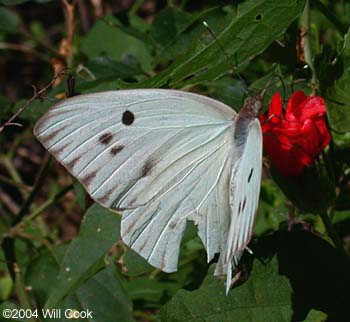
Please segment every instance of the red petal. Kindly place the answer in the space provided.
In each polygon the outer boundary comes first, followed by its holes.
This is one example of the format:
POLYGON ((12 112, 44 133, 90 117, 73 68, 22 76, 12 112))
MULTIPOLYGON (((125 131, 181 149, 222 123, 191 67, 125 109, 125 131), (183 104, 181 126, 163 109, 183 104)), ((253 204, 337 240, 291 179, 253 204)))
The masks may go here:
POLYGON ((289 143, 282 143, 277 137, 273 136, 264 136, 264 149, 268 155, 271 161, 281 174, 285 176, 297 176, 301 174, 305 166, 310 163, 310 159, 299 147, 289 143))
POLYGON ((295 121, 295 118, 297 118, 295 115, 295 111, 300 104, 307 99, 307 98, 303 91, 299 90, 295 92, 294 92, 289 99, 288 102, 285 115, 285 119, 289 121, 295 121))
POLYGON ((307 119, 317 118, 326 113, 326 107, 323 98, 316 96, 313 96, 309 97, 303 102, 298 106, 296 108, 293 113, 300 122, 304 122, 307 119))
POLYGON ((315 125, 312 121, 313 120, 307 120, 304 124, 301 130, 303 134, 303 142, 300 142, 301 146, 303 146, 303 148, 304 152, 310 156, 310 158, 315 158, 320 152, 320 148, 319 150, 321 139, 321 138, 318 131, 316 126, 315 125))
POLYGON ((325 117, 326 109, 322 98, 316 96, 310 97, 306 97, 302 91, 298 91, 293 94, 289 100, 284 120, 283 120, 282 101, 280 96, 277 92, 271 101, 268 114, 259 119, 266 122, 262 124, 264 149, 269 156, 272 162, 282 175, 291 176, 296 176, 301 174, 305 166, 310 165, 314 162, 317 156, 330 141, 331 137, 327 127, 325 117), (270 121, 268 120, 271 115, 278 115, 270 121))
POLYGON ((331 137, 330 133, 326 125, 325 116, 323 116, 314 122, 314 124, 317 129, 319 137, 319 152, 320 152, 330 143, 331 137))
POLYGON ((276 123, 280 121, 283 117, 283 115, 282 108, 283 104, 281 96, 277 91, 273 96, 269 105, 268 114, 269 117, 273 116, 277 116, 271 118, 271 122, 276 123))

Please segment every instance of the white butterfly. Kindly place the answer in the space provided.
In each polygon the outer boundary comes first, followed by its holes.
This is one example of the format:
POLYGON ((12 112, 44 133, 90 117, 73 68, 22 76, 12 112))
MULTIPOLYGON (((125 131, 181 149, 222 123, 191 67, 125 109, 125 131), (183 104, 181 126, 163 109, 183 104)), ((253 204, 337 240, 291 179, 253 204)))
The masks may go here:
POLYGON ((262 137, 260 124, 256 116, 261 105, 260 97, 249 97, 238 114, 225 104, 201 95, 181 91, 158 89, 112 91, 78 96, 62 101, 51 108, 37 123, 34 132, 43 145, 81 182, 93 199, 105 207, 123 210, 121 229, 122 239, 151 264, 166 272, 176 271, 181 240, 188 220, 193 220, 198 227, 198 232, 207 252, 208 262, 212 259, 215 253, 220 253, 215 275, 227 274, 227 292, 230 287, 233 269, 251 238, 253 224, 258 205, 262 166, 262 137))

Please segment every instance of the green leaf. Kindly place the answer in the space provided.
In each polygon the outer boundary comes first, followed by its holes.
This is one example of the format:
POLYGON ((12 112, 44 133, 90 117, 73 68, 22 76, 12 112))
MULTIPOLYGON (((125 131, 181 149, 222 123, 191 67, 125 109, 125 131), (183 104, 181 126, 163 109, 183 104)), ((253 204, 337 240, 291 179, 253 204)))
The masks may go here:
POLYGON ((31 1, 29 0, 1 0, 1 3, 4 5, 10 5, 8 6, 21 4, 23 3, 31 1))
POLYGON ((199 290, 191 292, 182 290, 178 292, 166 306, 161 311, 162 320, 167 321, 241 321, 249 322, 250 321, 258 322, 263 321, 291 321, 284 318, 291 315, 291 288, 288 279, 278 274, 278 263, 275 257, 266 265, 256 261, 250 277, 247 282, 231 291, 227 298, 225 294, 224 280, 212 276, 214 269, 212 267, 199 290))
POLYGON ((332 219, 332 223, 335 224, 347 221, 350 222, 350 210, 344 210, 342 211, 335 211, 334 215, 332 219))
POLYGON ((160 315, 162 321, 222 321, 266 322, 271 321, 285 322, 296 321, 317 321, 314 314, 308 314, 311 309, 316 308, 326 313, 336 321, 341 320, 341 316, 348 316, 349 310, 347 305, 348 299, 348 289, 350 285, 349 264, 336 249, 322 239, 308 232, 298 230, 290 232, 279 232, 265 238, 261 238, 252 246, 256 259, 247 253, 242 259, 241 264, 242 277, 249 275, 229 292, 228 296, 225 295, 225 280, 213 276, 214 266, 209 270, 208 274, 200 288, 195 291, 180 290, 161 310, 160 315))
POLYGON ((304 321, 305 322, 323 322, 327 321, 327 314, 324 313, 320 311, 315 310, 311 310, 307 317, 304 321))
POLYGON ((160 281, 146 277, 141 277, 130 281, 126 284, 126 288, 129 295, 132 300, 142 300, 150 302, 159 302, 168 293, 172 294, 179 289, 178 283, 160 281))
POLYGON ((15 33, 19 31, 18 29, 20 22, 20 20, 19 16, 12 11, 6 8, 0 7, 0 33, 15 33))
MULTIPOLYGON (((69 295, 55 308, 59 308, 63 312, 67 309, 73 309, 78 311, 87 310, 93 311, 92 315, 94 319, 88 321, 99 321, 103 322, 110 321, 132 321, 132 305, 123 287, 120 279, 117 273, 115 265, 112 263, 104 269, 93 276, 84 283, 74 292, 69 295)), ((56 277, 59 272, 59 265, 57 261, 61 261, 67 248, 66 246, 55 247, 55 259, 48 251, 44 252, 36 259, 31 263, 26 274, 26 285, 31 285, 31 293, 37 302, 40 311, 50 292, 61 286, 56 277)))
POLYGON ((59 287, 59 282, 57 278, 59 271, 59 264, 62 260, 67 249, 68 249, 69 244, 65 244, 54 247, 54 252, 48 252, 46 248, 43 252, 42 249, 37 256, 30 262, 26 271, 25 278, 26 285, 30 285, 34 296, 39 307, 43 307, 51 292, 57 287, 59 287))
POLYGON ((155 270, 155 268, 149 264, 146 260, 133 250, 130 248, 128 246, 123 257, 124 263, 126 267, 126 271, 124 274, 128 276, 136 276, 155 270))
MULTIPOLYGON (((248 0, 238 5, 237 11, 232 11, 229 13, 230 21, 221 33, 217 33, 217 37, 220 43, 225 49, 231 57, 237 57, 236 61, 238 65, 260 53, 265 49, 278 37, 282 34, 285 30, 301 13, 304 7, 305 0, 284 0, 277 3, 269 0, 248 0)), ((155 77, 141 84, 140 87, 161 87, 166 85, 170 87, 182 87, 189 84, 196 84, 208 80, 213 80, 231 68, 233 61, 228 61, 217 42, 213 40, 208 43, 207 38, 207 31, 203 25, 202 30, 202 35, 195 40, 197 45, 190 46, 191 51, 186 53, 167 69, 155 77)))
POLYGON ((265 233, 277 230, 280 226, 281 223, 287 220, 288 209, 286 205, 286 199, 284 195, 280 189, 274 184, 272 180, 264 180, 261 187, 260 198, 258 212, 254 226, 254 233, 259 236, 265 233))
POLYGON ((343 73, 340 78, 335 81, 331 87, 326 90, 325 94, 326 102, 328 109, 330 121, 331 128, 337 131, 342 133, 350 131, 350 63, 350 31, 344 36, 344 44, 341 56, 337 59, 343 61, 344 65, 343 73))
POLYGON ((86 210, 86 191, 85 189, 76 178, 73 177, 73 182, 74 190, 76 194, 76 199, 81 209, 86 210))
POLYGON ((184 31, 188 28, 190 24, 194 22, 192 15, 175 7, 167 7, 157 13, 154 19, 151 29, 151 36, 158 47, 166 47, 173 39, 184 31))
POLYGON ((191 56, 200 49, 203 45, 208 44, 214 40, 208 31, 203 36, 203 30, 207 30, 203 25, 202 21, 206 21, 215 32, 216 34, 220 34, 231 21, 233 9, 229 10, 219 7, 213 7, 195 14, 190 14, 175 8, 167 8, 157 14, 153 26, 153 37, 155 42, 155 46, 157 50, 154 60, 154 65, 168 64, 169 61, 177 61, 191 56), (163 29, 167 29, 168 33, 168 37, 163 33, 163 29), (161 26, 167 26, 163 28, 161 26))
MULTIPOLYGON (((48 100, 43 101, 37 100, 33 101, 19 116, 20 120, 24 120, 30 122, 30 124, 35 124, 35 123, 38 119, 40 117, 48 110, 50 106, 54 105, 56 101, 48 100)), ((21 108, 27 102, 26 98, 21 100, 17 101, 15 105, 11 108, 13 113, 21 108)))
MULTIPOLYGON (((101 56, 107 56, 114 60, 121 61, 128 59, 128 56, 135 56, 144 70, 150 70, 150 56, 146 46, 143 42, 125 33, 118 28, 107 23, 103 20, 99 20, 91 29, 87 35, 82 39, 81 48, 82 52, 91 59, 101 56)), ((109 17, 109 20, 114 20, 117 24, 118 22, 114 17, 109 17)))
POLYGON ((93 76, 97 78, 106 77, 112 76, 116 78, 124 78, 131 77, 137 75, 142 74, 142 71, 136 60, 131 57, 123 62, 123 63, 113 60, 107 56, 100 56, 93 59, 84 65, 91 72, 93 76))
POLYGON ((11 318, 12 319, 4 318, 3 315, 4 310, 18 310, 21 308, 17 306, 17 305, 12 302, 6 301, 7 302, 0 303, 0 321, 3 322, 10 322, 8 321, 15 322, 25 322, 24 320, 11 318))
MULTIPOLYGON (((64 309, 73 309, 79 311, 92 311, 92 319, 82 319, 82 321, 101 322, 106 322, 123 321, 127 322, 132 321, 132 304, 127 295, 116 272, 116 268, 114 264, 110 264, 107 268, 99 272, 78 288, 74 295, 66 299, 62 307, 64 309)), ((72 321, 66 319, 64 321, 72 321)))
POLYGON ((235 111, 239 111, 239 110, 243 105, 245 94, 246 88, 242 81, 239 81, 227 76, 228 77, 223 77, 217 80, 202 82, 200 86, 204 86, 208 87, 206 95, 214 98, 234 108, 235 111))
POLYGON ((65 254, 64 258, 60 264, 60 271, 57 277, 58 287, 51 292, 45 306, 48 308, 53 308, 66 296, 72 292, 91 276, 95 274, 103 265, 103 258, 106 253, 120 237, 120 216, 116 213, 108 210, 94 203, 86 213, 82 222, 79 234, 71 243, 65 254))
POLYGON ((2 276, 0 274, 0 301, 3 301, 8 299, 11 293, 13 285, 12 279, 10 275, 8 274, 6 274, 2 276))

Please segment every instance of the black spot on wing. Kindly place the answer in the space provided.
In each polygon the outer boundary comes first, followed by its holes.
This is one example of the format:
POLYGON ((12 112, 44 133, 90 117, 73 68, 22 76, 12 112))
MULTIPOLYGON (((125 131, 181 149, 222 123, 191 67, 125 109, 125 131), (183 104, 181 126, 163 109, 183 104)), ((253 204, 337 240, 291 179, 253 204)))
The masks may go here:
POLYGON ((113 134, 111 133, 106 133, 102 134, 99 138, 99 142, 102 144, 106 145, 112 140, 113 136, 113 134))
POLYGON ((246 205, 246 198, 247 198, 245 195, 243 202, 243 204, 241 200, 239 203, 238 211, 237 215, 239 216, 242 212, 243 213, 244 210, 246 205))
POLYGON ((79 155, 66 164, 67 169, 72 170, 77 162, 81 159, 82 155, 79 155))
POLYGON ((135 118, 135 116, 131 111, 127 110, 123 113, 122 118, 122 122, 123 124, 128 126, 132 124, 134 122, 135 118))
POLYGON ((175 219, 173 220, 169 223, 169 227, 171 230, 175 230, 176 226, 177 228, 178 221, 179 220, 175 219))
POLYGON ((115 189, 115 187, 111 189, 105 194, 99 198, 98 199, 99 202, 103 205, 107 204, 107 203, 109 200, 111 196, 115 189))
POLYGON ((242 207, 242 213, 244 210, 246 205, 246 201, 247 197, 245 196, 242 207))
POLYGON ((142 170, 142 174, 141 177, 145 177, 145 176, 149 175, 153 167, 154 163, 152 159, 148 159, 143 166, 142 170))
POLYGON ((110 149, 110 153, 114 156, 119 153, 119 152, 123 150, 124 146, 120 145, 116 145, 118 146, 113 146, 111 150, 110 149))
POLYGON ((248 184, 250 182, 253 172, 254 169, 252 168, 249 174, 248 179, 248 184))
POLYGON ((81 180, 82 184, 86 187, 90 187, 88 186, 90 185, 92 181, 95 177, 97 173, 97 171, 94 171, 90 173, 83 178, 81 180))

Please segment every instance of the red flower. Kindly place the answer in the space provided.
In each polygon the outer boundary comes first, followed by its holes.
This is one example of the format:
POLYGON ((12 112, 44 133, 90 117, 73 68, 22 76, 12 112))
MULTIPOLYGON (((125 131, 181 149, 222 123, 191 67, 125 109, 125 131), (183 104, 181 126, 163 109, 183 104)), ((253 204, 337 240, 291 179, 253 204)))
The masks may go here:
POLYGON ((302 173, 305 166, 313 164, 315 160, 322 150, 327 146, 330 141, 331 137, 327 127, 325 118, 326 110, 323 98, 316 96, 307 97, 302 91, 296 91, 289 99, 285 113, 282 108, 283 104, 279 93, 275 93, 269 105, 268 113, 260 116, 260 121, 262 125, 263 139, 264 149, 271 161, 281 174, 287 176, 296 176, 302 173))

